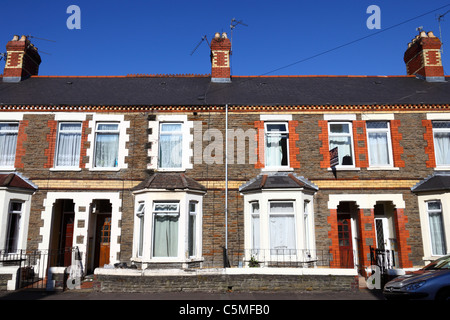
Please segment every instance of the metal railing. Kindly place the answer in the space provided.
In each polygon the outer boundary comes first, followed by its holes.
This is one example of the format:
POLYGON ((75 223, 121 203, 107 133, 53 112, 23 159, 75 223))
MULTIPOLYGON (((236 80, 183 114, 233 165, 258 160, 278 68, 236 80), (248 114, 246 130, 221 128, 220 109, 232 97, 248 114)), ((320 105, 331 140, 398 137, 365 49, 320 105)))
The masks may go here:
POLYGON ((340 268, 352 268, 356 265, 353 260, 355 255, 354 255, 352 250, 344 255, 340 251, 324 250, 296 249, 284 249, 246 249, 242 251, 228 251, 228 259, 230 267, 282 267, 305 268, 321 267, 340 268), (346 257, 346 259, 351 261, 343 261, 342 257, 346 257))
MULTIPOLYGON (((60 250, 17 250, 14 252, 10 252, 10 250, 0 250, 0 266, 7 267, 13 266, 18 267, 17 281, 18 288, 46 288, 48 279, 49 271, 49 267, 68 267, 74 265, 80 266, 82 259, 82 255, 76 246, 60 250)), ((64 278, 60 280, 64 283, 64 278)), ((64 273, 60 276, 64 277, 64 273)))

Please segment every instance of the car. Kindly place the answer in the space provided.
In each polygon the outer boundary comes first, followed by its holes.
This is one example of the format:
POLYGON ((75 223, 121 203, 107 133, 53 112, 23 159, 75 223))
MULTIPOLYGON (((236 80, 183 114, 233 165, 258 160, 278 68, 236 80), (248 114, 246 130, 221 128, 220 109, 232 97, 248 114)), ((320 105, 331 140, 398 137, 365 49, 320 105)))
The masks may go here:
POLYGON ((387 300, 396 299, 412 299, 435 300, 450 300, 450 254, 437 259, 424 267, 418 270, 398 277, 386 283, 383 289, 383 295, 387 300))

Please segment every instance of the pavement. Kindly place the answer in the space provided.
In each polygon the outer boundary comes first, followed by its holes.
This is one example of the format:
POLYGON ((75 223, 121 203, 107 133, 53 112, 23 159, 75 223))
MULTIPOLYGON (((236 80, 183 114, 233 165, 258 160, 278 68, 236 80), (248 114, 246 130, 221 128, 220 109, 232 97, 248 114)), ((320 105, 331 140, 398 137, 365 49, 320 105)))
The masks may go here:
POLYGON ((311 300, 378 300, 385 300, 380 290, 359 289, 351 291, 316 291, 294 292, 232 292, 222 293, 200 292, 174 292, 152 293, 130 292, 99 292, 91 290, 83 290, 49 291, 28 289, 9 292, 0 292, 0 301, 25 300, 106 300, 110 301, 125 300, 143 300, 166 301, 227 301, 288 301, 311 300))

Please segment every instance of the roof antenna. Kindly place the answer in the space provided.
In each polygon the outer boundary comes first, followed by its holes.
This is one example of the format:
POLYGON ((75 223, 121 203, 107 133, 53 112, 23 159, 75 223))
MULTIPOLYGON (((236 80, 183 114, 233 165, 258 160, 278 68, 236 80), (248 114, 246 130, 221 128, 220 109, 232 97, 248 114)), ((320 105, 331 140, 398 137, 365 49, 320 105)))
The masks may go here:
POLYGON ((36 39, 41 40, 52 42, 56 42, 57 41, 53 40, 41 38, 40 38, 30 35, 25 36, 28 38, 32 38, 36 39))
POLYGON ((233 39, 233 31, 236 27, 238 25, 249 26, 241 21, 243 20, 239 20, 239 21, 234 18, 231 20, 230 27, 230 37, 231 47, 232 49, 233 39))
POLYGON ((208 45, 209 48, 210 46, 210 44, 209 43, 206 35, 204 35, 201 40, 194 49, 191 53, 190 55, 192 56, 193 54, 197 49, 203 42, 204 41, 206 41, 208 45))
POLYGON ((443 53, 443 47, 444 43, 442 41, 442 37, 441 24, 441 20, 442 22, 444 17, 448 12, 449 14, 450 10, 449 10, 443 14, 439 15, 438 16, 437 18, 439 26, 439 30, 441 43, 441 56, 443 53))
POLYGON ((0 60, 1 62, 2 58, 6 61, 7 53, 0 53, 0 60))

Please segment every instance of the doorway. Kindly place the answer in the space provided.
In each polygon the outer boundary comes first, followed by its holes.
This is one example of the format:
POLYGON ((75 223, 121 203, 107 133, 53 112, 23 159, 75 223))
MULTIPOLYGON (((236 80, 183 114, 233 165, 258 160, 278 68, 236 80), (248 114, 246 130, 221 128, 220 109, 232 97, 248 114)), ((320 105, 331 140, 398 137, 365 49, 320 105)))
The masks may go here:
POLYGON ((88 263, 89 271, 93 272, 94 268, 102 267, 110 263, 110 252, 111 236, 112 206, 109 200, 97 199, 91 203, 91 218, 89 242, 89 257, 90 261, 88 263))
POLYGON ((350 215, 346 214, 338 215, 338 230, 339 248, 340 262, 342 268, 353 268, 354 266, 353 248, 352 239, 352 235, 351 220, 350 215))
POLYGON ((74 210, 75 205, 72 199, 57 199, 53 206, 53 212, 51 234, 51 240, 50 249, 52 253, 51 255, 50 264, 53 266, 62 266, 66 267, 71 265, 74 230, 75 213, 74 210))

